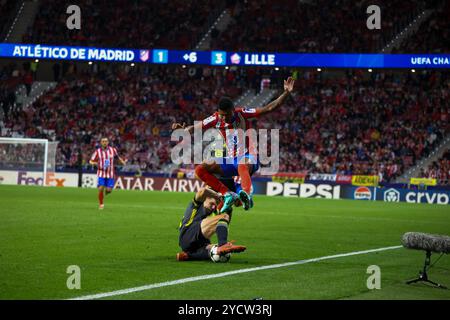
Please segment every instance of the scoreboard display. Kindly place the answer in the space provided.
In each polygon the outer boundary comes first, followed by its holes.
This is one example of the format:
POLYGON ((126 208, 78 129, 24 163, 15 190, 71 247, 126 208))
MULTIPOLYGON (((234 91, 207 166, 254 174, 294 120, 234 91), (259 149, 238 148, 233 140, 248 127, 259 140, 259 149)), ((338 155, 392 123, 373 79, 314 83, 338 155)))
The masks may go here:
POLYGON ((218 66, 251 66, 274 67, 312 67, 345 68, 450 68, 450 54, 332 54, 308 53, 266 53, 244 52, 210 51, 194 51, 159 49, 127 49, 61 46, 49 46, 45 45, 0 43, 0 57, 7 58, 51 59, 60 60, 89 61, 126 62, 162 64, 203 65, 218 66))

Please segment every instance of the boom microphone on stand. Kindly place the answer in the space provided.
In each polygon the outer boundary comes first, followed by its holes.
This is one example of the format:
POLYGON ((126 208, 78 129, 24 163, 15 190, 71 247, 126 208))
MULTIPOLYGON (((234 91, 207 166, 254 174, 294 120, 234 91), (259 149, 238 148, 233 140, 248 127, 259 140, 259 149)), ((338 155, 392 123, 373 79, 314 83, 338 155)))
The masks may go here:
POLYGON ((408 284, 415 283, 420 281, 430 283, 435 286, 440 288, 447 289, 446 287, 440 284, 434 282, 428 279, 427 271, 430 267, 431 259, 431 252, 441 253, 441 255, 450 253, 450 237, 443 235, 436 235, 424 233, 414 232, 408 232, 403 235, 402 240, 402 245, 406 248, 411 249, 422 250, 426 251, 426 256, 424 266, 422 271, 419 271, 419 277, 415 279, 405 282, 408 284))

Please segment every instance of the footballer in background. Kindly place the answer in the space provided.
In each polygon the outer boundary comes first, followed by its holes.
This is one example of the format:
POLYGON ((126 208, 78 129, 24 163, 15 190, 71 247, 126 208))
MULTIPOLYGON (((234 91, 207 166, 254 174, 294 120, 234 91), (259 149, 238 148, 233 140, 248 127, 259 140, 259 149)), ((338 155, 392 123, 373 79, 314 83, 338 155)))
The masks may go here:
POLYGON ((114 160, 116 156, 123 166, 128 161, 119 156, 116 148, 109 146, 109 141, 107 137, 103 137, 100 142, 101 146, 93 153, 89 162, 91 164, 97 166, 98 190, 99 209, 101 210, 104 209, 104 196, 106 192, 106 196, 111 193, 115 183, 115 177, 114 160))

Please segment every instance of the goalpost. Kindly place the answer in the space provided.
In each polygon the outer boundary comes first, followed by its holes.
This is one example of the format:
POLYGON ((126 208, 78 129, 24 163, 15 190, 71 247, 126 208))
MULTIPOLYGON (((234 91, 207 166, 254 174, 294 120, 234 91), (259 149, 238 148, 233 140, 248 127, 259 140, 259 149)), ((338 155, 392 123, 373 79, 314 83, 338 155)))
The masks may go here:
POLYGON ((10 138, 0 137, 0 170, 21 171, 27 171, 42 172, 42 185, 46 187, 47 179, 47 172, 55 172, 56 160, 56 150, 58 142, 52 142, 45 139, 19 138, 10 138))

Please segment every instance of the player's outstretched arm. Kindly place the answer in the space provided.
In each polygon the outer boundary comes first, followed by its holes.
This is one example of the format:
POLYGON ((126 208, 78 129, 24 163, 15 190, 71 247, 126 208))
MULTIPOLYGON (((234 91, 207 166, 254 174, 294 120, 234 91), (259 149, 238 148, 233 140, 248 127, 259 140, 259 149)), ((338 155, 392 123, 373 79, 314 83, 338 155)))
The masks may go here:
POLYGON ((195 198, 195 201, 200 203, 205 201, 206 198, 210 197, 214 198, 219 201, 220 200, 221 200, 223 196, 219 193, 209 188, 204 188, 206 187, 202 188, 196 193, 194 200, 195 198))
POLYGON ((191 133, 194 131, 195 127, 197 127, 197 129, 202 129, 202 126, 201 121, 199 124, 195 125, 186 126, 186 125, 183 121, 183 124, 177 123, 173 123, 172 126, 172 130, 181 129, 183 129, 191 133))
POLYGON ((98 161, 91 160, 88 162, 92 165, 97 165, 98 163, 98 161))
POLYGON ((183 129, 187 128, 186 127, 186 125, 183 121, 183 124, 177 123, 173 123, 172 126, 172 130, 183 129))
POLYGON ((282 105, 286 99, 290 94, 292 91, 294 87, 295 80, 291 77, 290 77, 286 80, 284 80, 284 92, 275 100, 263 107, 258 110, 260 115, 262 115, 270 112, 273 111, 282 105))

